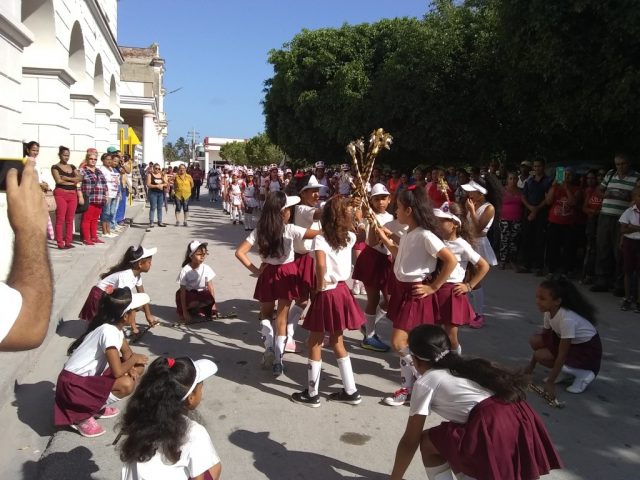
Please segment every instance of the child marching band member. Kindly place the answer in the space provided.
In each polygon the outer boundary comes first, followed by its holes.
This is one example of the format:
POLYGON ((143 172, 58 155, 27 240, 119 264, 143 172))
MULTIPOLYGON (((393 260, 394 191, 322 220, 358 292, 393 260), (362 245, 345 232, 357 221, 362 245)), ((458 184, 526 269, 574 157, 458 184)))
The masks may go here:
MULTIPOLYGON (((141 274, 149 271, 152 265, 152 257, 157 252, 157 248, 151 248, 147 249, 141 246, 137 248, 130 246, 125 253, 121 261, 106 272, 100 275, 101 280, 91 290, 79 315, 80 320, 91 321, 97 312, 98 305, 103 296, 118 288, 128 288, 139 293, 145 293, 142 281, 141 274)), ((146 320, 151 328, 159 323, 151 313, 149 305, 145 303, 144 308, 146 320)), ((130 326, 133 334, 138 334, 139 330, 135 321, 135 315, 132 314, 130 326)))
POLYGON ((125 464, 122 469, 122 480, 151 480, 160 479, 183 480, 195 479, 204 480, 219 480, 222 468, 220 459, 205 427, 189 416, 199 406, 203 395, 203 381, 217 373, 217 365, 208 359, 193 360, 187 357, 175 358, 159 357, 150 364, 137 389, 129 401, 121 423, 121 433, 126 437, 120 448, 120 458, 125 464))
POLYGON ((467 223, 463 220, 461 207, 454 203, 444 203, 440 209, 434 209, 434 214, 439 220, 438 234, 443 240, 445 245, 455 256, 458 264, 443 286, 436 293, 440 318, 437 323, 441 324, 447 333, 453 350, 460 355, 462 351, 457 334, 459 325, 466 325, 475 318, 475 313, 469 302, 467 296, 478 283, 482 280, 489 270, 489 265, 470 245, 475 241, 467 223), (475 266, 474 273, 468 282, 464 282, 467 266, 470 261, 475 266))
MULTIPOLYGON (((285 352, 298 352, 294 337, 295 330, 302 315, 307 306, 311 293, 315 288, 315 270, 312 246, 313 240, 306 240, 300 239, 294 241, 295 261, 298 270, 299 282, 298 286, 299 296, 290 308, 287 323, 287 341, 285 345, 285 352)), ((299 192, 300 203, 294 207, 294 213, 293 218, 294 224, 306 229, 320 230, 320 218, 322 214, 322 209, 318 207, 320 189, 322 185, 317 182, 315 176, 311 175, 302 180, 299 192)))
POLYGON ((238 223, 244 223, 243 214, 244 207, 242 200, 243 198, 244 182, 238 180, 238 175, 237 171, 233 171, 231 175, 231 180, 229 184, 229 202, 231 206, 231 218, 234 225, 238 223))
POLYGON ((562 467, 562 462, 542 421, 525 400, 528 376, 498 367, 483 358, 467 359, 452 352, 448 337, 440 328, 429 325, 420 325, 410 332, 409 345, 415 366, 420 376, 415 382, 406 429, 397 447, 391 480, 401 480, 419 446, 427 477, 431 480, 453 480, 457 478, 472 478, 478 480, 532 480, 562 467), (437 426, 424 430, 425 420, 433 411, 446 420, 437 426))
POLYGON ((135 310, 149 302, 149 296, 143 293, 132 294, 130 288, 115 288, 110 295, 106 295, 101 299, 97 313, 89 324, 85 333, 71 344, 68 350, 70 356, 58 378, 55 394, 54 421, 56 426, 69 425, 85 437, 98 437, 106 432, 93 418, 112 418, 119 414, 119 410, 109 405, 129 395, 135 387, 136 381, 142 374, 148 359, 145 355, 133 353, 124 337, 122 330, 128 321, 127 317, 135 314, 135 310))
MULTIPOLYGON (((377 310, 380 303, 382 293, 384 307, 388 306, 387 283, 393 267, 389 249, 381 243, 372 228, 368 228, 365 248, 357 258, 353 273, 352 278, 362 282, 366 290, 367 300, 365 311, 365 336, 361 343, 362 348, 380 352, 386 352, 391 348, 380 340, 376 333, 377 310)), ((374 185, 370 194, 370 204, 378 223, 383 227, 393 221, 393 216, 386 211, 390 201, 390 193, 384 185, 380 183, 374 185)))
POLYGON ((260 321, 265 350, 263 357, 263 366, 268 367, 273 362, 272 369, 273 375, 278 378, 283 372, 282 358, 287 336, 287 322, 291 301, 299 296, 298 287, 299 279, 294 258, 293 241, 313 238, 321 232, 314 230, 308 230, 292 224, 288 224, 291 214, 291 207, 299 203, 301 197, 293 196, 288 197, 284 192, 277 191, 268 194, 256 229, 238 246, 235 255, 245 267, 258 277, 253 297, 260 302, 260 321), (247 255, 256 242, 262 263, 260 267, 256 267, 247 255), (275 343, 274 332, 271 321, 277 301, 275 343))
POLYGON ((350 277, 350 262, 351 250, 356 240, 356 236, 350 229, 353 222, 353 214, 346 198, 334 197, 324 207, 321 220, 323 227, 323 233, 315 238, 313 247, 316 258, 316 279, 317 291, 302 327, 310 331, 308 339, 309 354, 308 367, 308 388, 291 395, 292 401, 312 407, 320 407, 319 388, 322 361, 321 354, 325 333, 329 335, 329 342, 334 351, 343 384, 343 389, 330 395, 329 399, 354 405, 361 402, 361 397, 357 390, 350 359, 343 342, 343 330, 358 330, 365 321, 363 314, 345 282, 350 277))
POLYGON ((245 207, 245 231, 249 231, 254 229, 256 223, 255 212, 258 207, 258 186, 254 181, 254 170, 248 169, 246 173, 247 180, 246 181, 246 185, 243 191, 243 203, 245 207))
POLYGON ((408 232, 400 239, 399 247, 387 236, 390 232, 384 228, 376 230, 380 238, 391 252, 394 259, 393 273, 389 280, 389 307, 387 315, 393 323, 393 328, 391 341, 393 349, 400 355, 401 388, 383 400, 386 405, 399 406, 407 402, 410 398, 415 372, 408 348, 408 332, 421 323, 433 324, 439 319, 437 298, 435 294, 450 276, 457 264, 456 258, 433 232, 436 222, 428 199, 422 187, 410 186, 401 190, 397 198, 397 219, 400 223, 408 225, 408 232), (436 271, 438 259, 441 265, 435 278, 428 280, 436 271))
POLYGON ((565 389, 569 392, 577 394, 583 392, 599 373, 602 355, 602 344, 596 328, 595 308, 566 277, 554 276, 553 278, 542 282, 536 291, 536 302, 538 307, 544 314, 544 324, 542 333, 534 335, 528 340, 534 352, 526 373, 532 373, 537 363, 552 369, 544 384, 545 391, 555 398, 555 383, 562 381, 561 374, 575 377, 573 383, 565 389))
POLYGON ((208 319, 217 316, 213 279, 216 275, 212 268, 203 262, 208 254, 206 243, 194 240, 188 246, 179 276, 176 280, 180 286, 175 295, 177 313, 181 323, 188 323, 192 321, 194 316, 208 319))

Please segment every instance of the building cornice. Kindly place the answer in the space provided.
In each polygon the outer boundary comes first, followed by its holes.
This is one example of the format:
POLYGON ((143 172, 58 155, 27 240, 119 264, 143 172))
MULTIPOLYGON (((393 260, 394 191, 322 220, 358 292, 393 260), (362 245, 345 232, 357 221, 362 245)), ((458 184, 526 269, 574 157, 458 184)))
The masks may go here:
POLYGON ((45 76, 49 76, 56 77, 62 81, 66 86, 70 86, 76 83, 75 77, 67 70, 63 68, 34 67, 25 66, 22 69, 23 75, 45 76))
POLYGON ((90 94, 71 93, 70 95, 70 99, 73 100, 83 100, 88 102, 95 106, 100 101, 96 97, 90 94))
POLYGON ((115 57, 118 65, 122 65, 124 63, 124 59, 118 45, 115 37, 109 26, 105 15, 97 0, 85 0, 104 38, 115 57))
POLYGON ((0 7, 0 35, 15 47, 21 51, 35 41, 33 33, 22 24, 15 19, 8 17, 5 13, 3 7, 0 7))
POLYGON ((96 107, 95 112, 101 114, 105 114, 110 117, 113 115, 113 111, 111 109, 107 108, 97 108, 96 107))

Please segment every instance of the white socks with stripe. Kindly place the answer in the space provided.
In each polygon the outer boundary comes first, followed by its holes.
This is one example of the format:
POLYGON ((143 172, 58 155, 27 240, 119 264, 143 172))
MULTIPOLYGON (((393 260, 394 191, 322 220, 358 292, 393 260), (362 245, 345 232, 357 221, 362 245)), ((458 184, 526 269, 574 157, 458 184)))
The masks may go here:
POLYGON ((282 359, 286 342, 287 337, 283 335, 284 336, 276 336, 275 341, 275 363, 283 364, 282 363, 282 359))
POLYGON ((305 309, 301 307, 297 304, 294 304, 289 311, 287 322, 287 337, 292 340, 294 336, 295 330, 298 325, 299 321, 304 310, 305 309))
POLYGON ((270 320, 266 319, 260 320, 261 328, 260 332, 261 334, 263 343, 266 350, 273 348, 273 344, 274 334, 272 325, 270 320))
POLYGON ((318 395, 318 391, 321 372, 322 361, 316 361, 309 359, 308 362, 308 393, 309 397, 313 397, 318 395))
POLYGON ((456 477, 453 473, 448 463, 443 464, 438 466, 432 467, 425 467, 426 474, 429 480, 456 480, 456 477))
POLYGON ((350 357, 348 355, 337 359, 337 363, 345 392, 350 395, 357 391, 354 378, 350 357))

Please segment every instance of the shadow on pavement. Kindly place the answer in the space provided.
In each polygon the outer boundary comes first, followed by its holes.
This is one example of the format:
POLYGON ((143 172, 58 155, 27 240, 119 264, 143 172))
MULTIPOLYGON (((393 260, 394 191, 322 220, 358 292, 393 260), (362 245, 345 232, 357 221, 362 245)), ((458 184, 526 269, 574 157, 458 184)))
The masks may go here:
POLYGON ((67 480, 72 478, 88 480, 96 478, 91 474, 98 472, 99 468, 92 459, 93 454, 87 447, 81 446, 75 448, 68 452, 60 452, 54 453, 42 458, 38 461, 28 461, 23 466, 23 478, 27 479, 48 480, 67 480))
POLYGON ((17 411, 18 419, 23 423, 28 426, 41 437, 47 437, 53 435, 54 431, 53 422, 54 384, 49 381, 43 381, 33 384, 19 384, 16 380, 15 385, 15 399, 11 404, 17 407, 17 411))

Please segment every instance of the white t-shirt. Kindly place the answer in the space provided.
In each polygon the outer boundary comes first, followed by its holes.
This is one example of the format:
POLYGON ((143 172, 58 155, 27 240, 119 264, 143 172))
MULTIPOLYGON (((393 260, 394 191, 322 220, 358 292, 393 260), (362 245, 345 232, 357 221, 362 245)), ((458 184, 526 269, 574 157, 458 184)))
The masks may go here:
POLYGON ((320 198, 326 199, 328 197, 330 189, 329 190, 329 185, 328 180, 326 176, 324 176, 321 178, 316 177, 318 183, 322 185, 320 189, 319 194, 320 198))
MULTIPOLYGON (((385 211, 386 212, 378 213, 374 214, 378 222, 381 226, 385 227, 394 221, 393 215, 385 211)), ((376 250, 386 255, 390 255, 390 252, 386 246, 382 243, 378 243, 378 244, 371 247, 376 250)), ((367 226, 366 233, 368 237, 369 230, 371 227, 367 221, 367 226)))
MULTIPOLYGON (((260 258, 264 262, 273 265, 280 265, 294 261, 294 252, 293 243, 296 239, 301 240, 306 232, 306 229, 293 224, 286 224, 283 235, 284 248, 284 252, 283 256, 278 258, 274 257, 260 258)), ((252 245, 255 244, 257 236, 257 229, 252 231, 250 235, 245 240, 252 245)))
POLYGON ((335 289, 338 282, 345 281, 350 277, 351 271, 351 262, 352 248, 356 241, 356 235, 352 232, 348 232, 348 241, 347 246, 338 250, 334 250, 327 242, 323 235, 316 236, 313 242, 313 251, 321 251, 325 253, 326 270, 324 275, 325 287, 323 290, 328 290, 335 289))
MULTIPOLYGON (((321 226, 319 220, 314 220, 313 216, 318 208, 305 205, 301 205, 299 204, 295 206, 295 225, 299 226, 305 229, 321 230, 321 226)), ((304 254, 313 251, 312 244, 314 239, 296 239, 294 242, 294 249, 297 254, 304 254)))
POLYGON ((434 369, 426 372, 415 381, 412 389, 409 415, 428 415, 433 411, 446 420, 462 424, 466 423, 470 412, 477 404, 493 395, 491 391, 468 379, 453 376, 447 369, 434 369))
POLYGON ((471 245, 467 241, 460 237, 459 237, 451 241, 444 241, 445 246, 452 252, 457 259, 458 263, 451 274, 447 282, 452 283, 458 283, 463 282, 468 262, 470 262, 475 265, 479 262, 481 255, 475 251, 471 245))
POLYGON ((1 315, 0 328, 0 342, 6 337, 16 321, 22 306, 22 297, 19 291, 12 288, 0 281, 0 304, 5 313, 1 315))
POLYGON ((116 272, 106 277, 98 282, 97 287, 106 292, 108 286, 114 289, 128 287, 134 294, 136 291, 136 287, 139 287, 143 285, 141 275, 135 276, 132 269, 128 269, 122 271, 116 272))
POLYGON ((207 282, 213 279, 216 275, 214 271, 206 264, 202 263, 197 269, 193 269, 189 264, 185 265, 181 270, 176 280, 181 286, 185 286, 186 290, 203 290, 207 288, 207 282))
POLYGON ((593 324, 573 311, 562 308, 561 307, 553 318, 548 311, 544 313, 544 328, 550 328, 562 339, 572 339, 571 343, 576 344, 585 343, 598 333, 593 324))
POLYGON ((108 198, 112 199, 117 197, 120 180, 120 174, 117 170, 108 168, 104 166, 100 166, 99 168, 105 177, 107 183, 108 189, 108 198))
POLYGON ((393 271, 399 281, 411 283, 418 282, 422 282, 428 274, 432 273, 435 269, 437 264, 437 253, 446 246, 437 236, 430 231, 417 227, 401 238, 396 259, 395 258, 393 271))
MULTIPOLYGON (((640 209, 635 205, 634 205, 623 212, 619 219, 619 223, 637 226, 640 226, 640 209)), ((631 239, 640 240, 640 232, 632 232, 624 234, 624 237, 631 239)))
POLYGON ((79 376, 100 376, 108 366, 106 354, 106 350, 113 347, 120 351, 124 340, 124 333, 112 324, 103 324, 88 334, 80 345, 74 351, 64 365, 64 369, 79 376))
POLYGON ((186 440, 181 449, 181 456, 175 464, 170 464, 161 452, 157 451, 151 459, 143 463, 127 464, 123 465, 121 480, 187 480, 198 476, 220 463, 220 459, 205 427, 190 419, 187 419, 189 424, 186 440))

